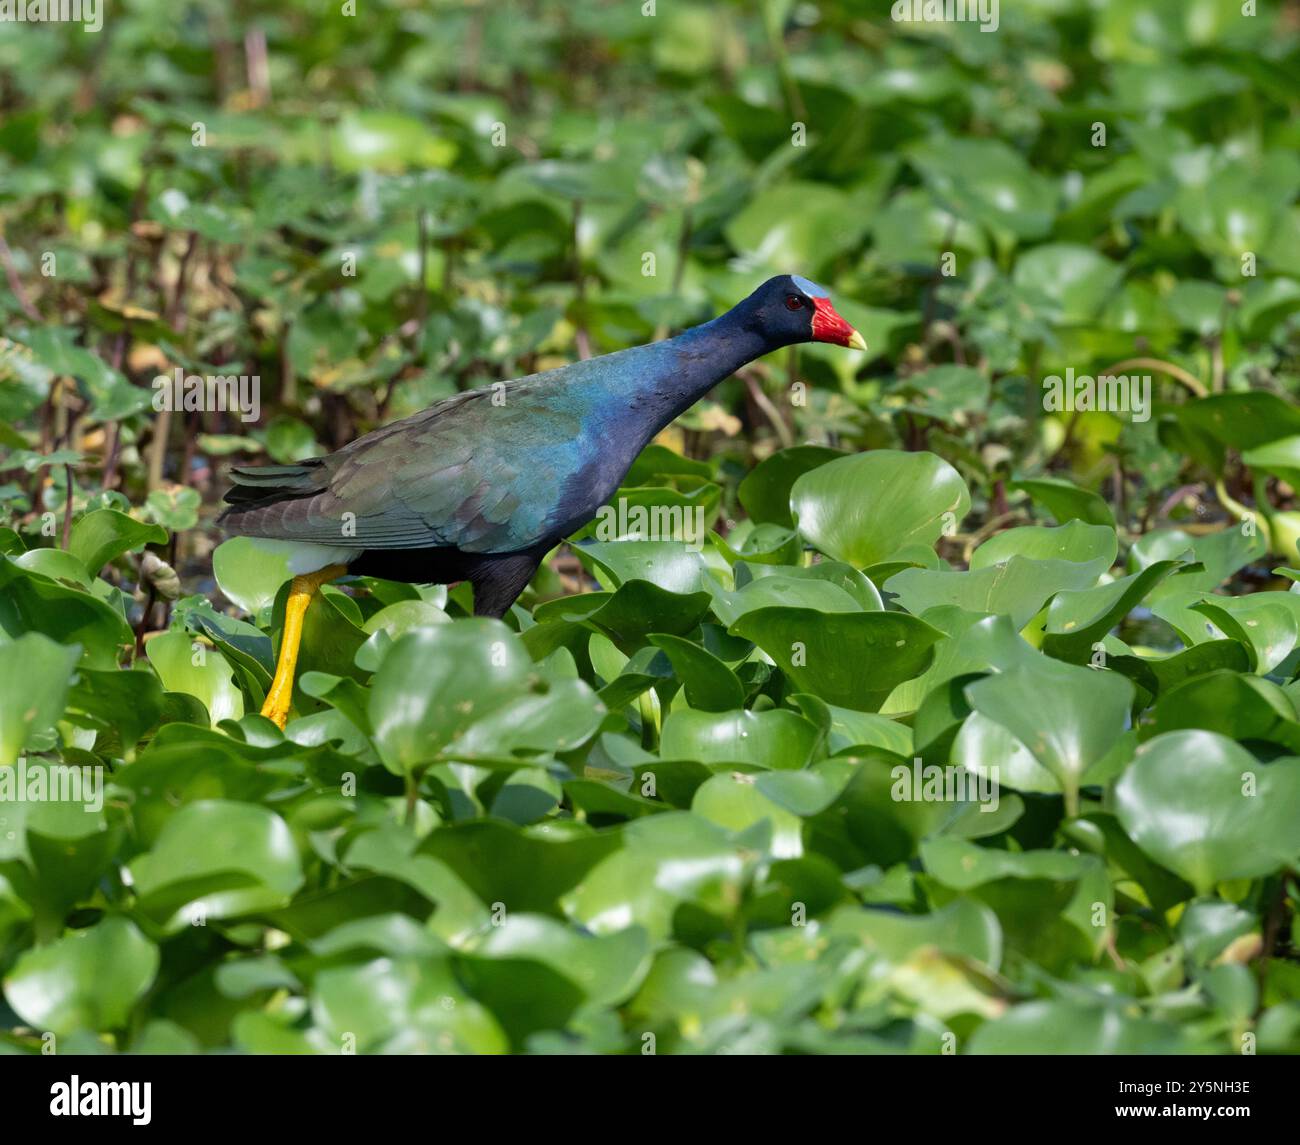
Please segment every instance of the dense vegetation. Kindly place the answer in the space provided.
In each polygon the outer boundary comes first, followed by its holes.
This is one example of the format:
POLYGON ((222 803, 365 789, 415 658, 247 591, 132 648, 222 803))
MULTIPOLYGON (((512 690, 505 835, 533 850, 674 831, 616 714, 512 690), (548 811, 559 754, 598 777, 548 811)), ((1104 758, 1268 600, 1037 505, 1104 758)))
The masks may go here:
POLYGON ((1300 1049, 1300 963, 1293 943, 1300 837, 1300 523, 1299 7, 1228 0, 1027 0, 1001 5, 999 27, 891 22, 888 4, 376 1, 240 3, 118 0, 98 31, 0 23, 0 514, 0 1050, 309 1052, 1294 1052, 1300 1049), (286 462, 323 452, 447 394, 662 336, 727 308, 772 272, 821 280, 871 350, 804 346, 748 367, 666 431, 633 468, 611 527, 558 549, 505 623, 469 618, 469 592, 360 579, 327 589, 308 614, 300 687, 286 735, 259 716, 283 616, 285 570, 211 528, 229 463, 286 462), (256 376, 258 410, 155 408, 155 376, 256 376), (1149 408, 1057 409, 1050 378, 1149 377, 1149 408), (102 805, 58 780, 103 775, 102 805))

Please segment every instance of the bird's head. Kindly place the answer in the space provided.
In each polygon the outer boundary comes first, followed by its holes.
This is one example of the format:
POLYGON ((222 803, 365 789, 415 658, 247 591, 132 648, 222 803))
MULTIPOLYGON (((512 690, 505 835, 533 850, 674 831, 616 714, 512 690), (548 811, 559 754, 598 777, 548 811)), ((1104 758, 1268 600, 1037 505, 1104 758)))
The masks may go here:
POLYGON ((746 325, 761 331, 773 347, 808 342, 822 342, 862 350, 868 349, 863 336, 838 314, 831 303, 826 289, 798 275, 780 275, 766 281, 741 305, 748 311, 746 325))

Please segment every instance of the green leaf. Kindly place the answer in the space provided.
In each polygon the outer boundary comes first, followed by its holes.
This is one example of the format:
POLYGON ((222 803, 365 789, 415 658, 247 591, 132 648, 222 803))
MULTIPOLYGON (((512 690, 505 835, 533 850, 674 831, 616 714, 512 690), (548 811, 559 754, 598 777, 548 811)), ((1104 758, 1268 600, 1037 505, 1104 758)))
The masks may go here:
POLYGON ((81 560, 91 576, 97 576, 103 566, 125 552, 137 550, 150 543, 163 544, 168 540, 166 530, 157 525, 145 524, 113 509, 99 509, 84 516, 74 524, 69 537, 69 551, 81 560))
POLYGON ((952 467, 933 454, 877 450, 829 461, 795 480, 789 502, 800 531, 809 543, 827 555, 861 569, 886 560, 910 544, 930 545, 946 530, 953 533, 971 505, 966 485, 952 467))
POLYGON ((851 210, 851 198, 843 191, 824 183, 779 182, 758 192, 726 226, 726 234, 733 247, 755 265, 772 268, 773 273, 789 272, 788 267, 804 267, 807 273, 814 273, 831 258, 854 245, 867 228, 867 220, 851 210))
POLYGON ((1081 1002, 1061 1001, 1035 1001, 1018 1005, 997 1021, 985 1024, 976 1031, 969 1048, 971 1054, 1094 1055, 1156 1055, 1178 1052, 1181 1041, 1178 1029, 1171 1024, 1136 1015, 1103 1005, 1089 1006, 1081 1002))
POLYGON ((380 958, 356 964, 326 968, 317 976, 312 1002, 312 1017, 332 1048, 352 1047, 359 1052, 427 1055, 436 1053, 489 1054, 505 1052, 509 1045, 500 1024, 482 1005, 466 993, 447 955, 426 958, 380 958))
POLYGON ((1035 502, 1043 505, 1061 526, 1077 519, 1089 524, 1114 527, 1115 523, 1111 509, 1099 495, 1075 484, 1058 478, 1038 478, 1034 479, 1021 479, 1010 483, 1010 488, 1024 490, 1035 502))
POLYGON ((195 924, 195 919, 225 919, 286 904, 303 882, 301 863, 291 832, 279 816, 260 806, 223 800, 200 800, 181 807, 167 822, 151 850, 135 859, 130 867, 141 908, 171 932, 195 924))
POLYGON ((1220 881, 1263 876, 1294 864, 1300 855, 1300 821, 1294 812, 1300 798, 1300 758, 1283 758, 1263 765, 1242 747, 1214 732, 1183 730, 1162 734, 1144 744, 1114 789, 1118 816, 1126 831, 1146 853, 1190 882, 1204 896, 1220 881))
POLYGON ((4 980, 4 998, 26 1024, 64 1037, 78 1031, 109 1032, 125 1028, 132 1010, 151 985, 159 968, 159 951, 129 919, 110 915, 88 929, 73 932, 48 945, 29 950, 20 956, 4 980))
POLYGON ((1268 679, 1226 670, 1215 670, 1186 680, 1161 693, 1150 729, 1152 735, 1183 729, 1196 728, 1216 732, 1236 741, 1265 741, 1278 744, 1293 754, 1300 754, 1300 726, 1293 703, 1282 689, 1268 679))
POLYGON ((531 659, 514 634, 500 620, 474 619, 410 631, 392 645, 375 675, 367 708, 375 742, 386 767, 400 775, 429 763, 477 721, 526 691, 531 671, 531 659))
POLYGON ((281 587, 292 578, 287 549, 277 550, 265 542, 249 537, 235 537, 220 544, 213 553, 213 574, 223 594, 251 616, 257 617, 271 608, 281 587))
POLYGON ((712 776, 696 791, 692 804, 693 813, 732 832, 742 832, 758 823, 767 823, 771 830, 770 854, 775 858, 793 858, 804 854, 801 837, 802 823, 798 816, 776 802, 755 786, 753 776, 730 773, 712 776))
POLYGON ((30 632, 40 632, 64 646, 81 645, 81 662, 96 669, 111 669, 117 666, 119 649, 133 645, 135 636, 123 616, 108 604, 87 592, 65 586, 41 575, 26 571, 9 558, 0 556, 0 631, 11 640, 30 632))
POLYGON ((1045 244, 1023 254, 1017 262, 1013 277, 1017 285, 1047 300, 1053 321, 1062 325, 1080 325, 1090 322, 1116 290, 1123 276, 1123 268, 1089 247, 1071 244, 1045 244))
POLYGON ((1049 230, 1055 210, 1056 194, 1048 177, 1032 168, 1021 153, 1000 139, 953 137, 936 132, 909 148, 910 158, 943 204, 953 212, 978 224, 1023 239, 1042 237, 1049 230))
POLYGON ((1148 594, 1151 589, 1175 569, 1177 562, 1161 561, 1149 565, 1138 573, 1087 589, 1062 591, 1055 596, 1049 605, 1044 626, 1043 651, 1053 657, 1079 662, 1087 659, 1095 644, 1130 613, 1148 594))
POLYGON ((809 692, 832 704, 864 711, 877 711, 897 685, 921 674, 932 663, 934 645, 943 638, 943 632, 912 616, 895 612, 823 613, 804 608, 770 607, 746 613, 735 624, 732 631, 753 641, 777 663, 799 691, 809 692))
POLYGON ((201 700, 214 726, 225 719, 238 719, 245 713, 243 696, 236 684, 232 668, 221 653, 193 639, 183 631, 174 630, 154 636, 146 643, 145 652, 167 691, 185 693, 201 700))
POLYGON ((78 649, 62 647, 40 633, 29 633, 0 646, 0 766, 11 765, 16 761, 33 735, 46 732, 63 712, 74 668, 78 659, 78 649))
POLYGON ((800 445, 780 450, 761 461, 741 482, 737 490, 737 496, 752 520, 759 522, 769 522, 792 529, 796 526, 791 512, 790 497, 792 486, 802 475, 830 461, 844 456, 840 451, 817 445, 800 445))
POLYGON ((1009 731, 1056 781, 1066 797, 1067 815, 1077 814, 1078 789, 1090 770, 1115 746, 1126 727, 1128 710, 1134 696, 1133 684, 1121 675, 1065 664, 1045 658, 1035 667, 1020 667, 989 676, 966 687, 966 696, 973 710, 1009 731))
POLYGON ((815 725, 797 714, 786 710, 715 712, 678 710, 670 713, 663 723, 660 748, 661 758, 728 763, 748 763, 770 768, 802 768, 810 761, 820 742, 820 735, 815 725))
POLYGON ((662 649, 672 664, 674 673, 682 684, 688 701, 693 708, 706 711, 721 712, 742 707, 745 697, 744 689, 736 675, 722 662, 701 646, 681 637, 663 634, 649 636, 650 643, 662 649))

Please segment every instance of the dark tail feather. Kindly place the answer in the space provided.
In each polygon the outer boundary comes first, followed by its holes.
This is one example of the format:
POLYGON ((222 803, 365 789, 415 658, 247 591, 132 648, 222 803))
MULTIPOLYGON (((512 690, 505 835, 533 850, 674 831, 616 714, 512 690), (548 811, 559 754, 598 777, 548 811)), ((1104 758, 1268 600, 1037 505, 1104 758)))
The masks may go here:
POLYGON ((234 483, 224 496, 226 502, 238 505, 256 502, 292 499, 320 492, 320 462, 308 461, 298 464, 255 467, 235 467, 231 469, 231 477, 234 483))
POLYGON ((233 484, 224 495, 224 500, 231 505, 218 519, 218 524, 246 510, 285 501, 291 501, 317 494, 326 486, 321 477, 321 463, 313 459, 297 464, 250 467, 232 467, 231 474, 233 484))

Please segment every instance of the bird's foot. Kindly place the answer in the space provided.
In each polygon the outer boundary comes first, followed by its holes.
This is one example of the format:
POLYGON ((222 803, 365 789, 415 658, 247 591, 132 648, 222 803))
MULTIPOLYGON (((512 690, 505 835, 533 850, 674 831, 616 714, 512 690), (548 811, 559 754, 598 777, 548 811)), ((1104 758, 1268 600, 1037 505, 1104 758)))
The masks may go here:
POLYGON ((273 689, 268 695, 261 709, 261 715, 274 723, 282 732, 287 724, 290 707, 290 695, 279 692, 273 689))
POLYGON ((294 677, 303 630, 303 621, 311 601, 322 585, 345 574, 347 570, 346 565, 331 565, 315 572, 294 577, 286 600, 281 645, 275 673, 260 714, 274 722, 283 731, 286 726, 292 702, 294 677))

